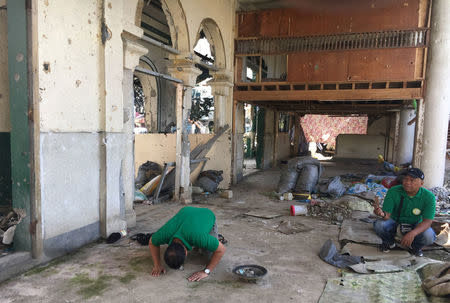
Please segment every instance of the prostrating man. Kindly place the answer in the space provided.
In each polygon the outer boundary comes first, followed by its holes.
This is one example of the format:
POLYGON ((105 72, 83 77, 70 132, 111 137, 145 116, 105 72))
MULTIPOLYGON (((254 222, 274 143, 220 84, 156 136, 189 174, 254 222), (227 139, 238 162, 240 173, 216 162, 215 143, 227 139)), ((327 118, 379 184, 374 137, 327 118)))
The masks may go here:
POLYGON ((160 254, 160 245, 167 244, 169 245, 166 250, 164 255, 164 259, 169 268, 178 269, 183 265, 188 252, 194 247, 205 249, 213 253, 207 265, 203 270, 194 273, 187 279, 190 281, 198 281, 207 277, 220 261, 226 250, 222 243, 219 242, 218 238, 216 220, 214 213, 210 210, 206 208, 184 207, 152 236, 150 240, 149 245, 154 265, 151 275, 156 277, 165 272, 165 268, 161 265, 160 254))
POLYGON ((400 244, 401 246, 409 248, 411 252, 417 256, 423 256, 422 248, 433 243, 436 237, 431 225, 434 218, 436 205, 435 197, 432 192, 422 187, 424 176, 423 172, 417 168, 408 169, 401 185, 394 186, 387 192, 382 209, 377 205, 374 210, 375 214, 383 218, 374 222, 374 228, 376 233, 382 240, 381 250, 386 252, 395 247, 394 238, 398 229, 402 236, 400 244))

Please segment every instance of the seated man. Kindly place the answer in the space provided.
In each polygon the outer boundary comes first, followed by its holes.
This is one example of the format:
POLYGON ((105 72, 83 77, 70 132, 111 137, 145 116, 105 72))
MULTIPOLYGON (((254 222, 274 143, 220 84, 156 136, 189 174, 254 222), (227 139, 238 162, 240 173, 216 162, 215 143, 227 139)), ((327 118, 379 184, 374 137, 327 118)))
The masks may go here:
POLYGON ((160 245, 165 244, 169 244, 164 255, 164 259, 167 265, 174 269, 178 269, 183 265, 188 252, 194 247, 205 249, 213 253, 206 268, 193 274, 187 279, 190 281, 199 281, 208 276, 211 271, 216 267, 225 252, 225 247, 218 240, 217 228, 215 216, 213 212, 206 208, 184 207, 152 236, 150 240, 149 245, 154 265, 151 275, 156 277, 165 272, 160 260, 160 245))
POLYGON ((401 246, 410 248, 412 253, 418 256, 423 256, 422 248, 433 243, 436 237, 435 233, 431 228, 432 220, 434 219, 436 203, 433 193, 422 187, 424 176, 423 172, 417 168, 412 168, 407 170, 406 174, 401 185, 394 186, 388 191, 384 201, 382 210, 379 206, 375 206, 374 213, 384 218, 373 223, 376 234, 382 239, 381 251, 387 252, 395 247, 394 238, 396 234, 398 224, 402 225, 400 229, 403 235, 400 243, 401 246))

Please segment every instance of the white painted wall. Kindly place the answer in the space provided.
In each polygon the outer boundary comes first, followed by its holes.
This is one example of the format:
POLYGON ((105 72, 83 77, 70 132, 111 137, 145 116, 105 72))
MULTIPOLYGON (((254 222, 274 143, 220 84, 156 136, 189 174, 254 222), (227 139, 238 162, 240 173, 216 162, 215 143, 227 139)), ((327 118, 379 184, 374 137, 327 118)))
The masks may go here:
MULTIPOLYGON (((70 132, 88 132, 104 130, 113 131, 121 131, 123 126, 122 95, 123 51, 121 34, 122 30, 121 14, 122 10, 122 5, 111 4, 109 8, 116 18, 110 16, 107 23, 112 35, 104 51, 101 41, 101 29, 102 12, 100 0, 84 0, 80 1, 37 1, 38 51, 38 58, 40 123, 41 131, 70 132), (118 63, 104 65, 104 59, 118 63), (48 64, 48 70, 44 70, 44 64, 48 64)), ((105 5, 107 5, 112 1, 107 1, 105 5)))
POLYGON ((407 123, 415 117, 415 113, 413 109, 402 109, 400 116, 399 144, 398 159, 398 164, 412 163, 414 142, 415 124, 409 125, 407 123))
POLYGON ((8 60, 7 37, 7 10, 0 10, 0 70, 0 132, 10 132, 11 126, 10 127, 9 104, 9 91, 8 68, 8 60))
POLYGON ((44 239, 49 239, 56 236, 99 221, 99 195, 100 151, 98 134, 82 134, 46 133, 41 135, 41 158, 40 165, 42 184, 41 188, 43 235, 44 239), (89 146, 89 151, 86 151, 86 146, 89 146))
POLYGON ((340 158, 372 159, 376 159, 379 154, 383 155, 384 151, 385 140, 384 136, 365 135, 353 134, 340 134, 336 139, 336 153, 335 157, 340 158))
POLYGON ((206 18, 211 18, 216 22, 221 32, 222 37, 224 41, 225 54, 226 58, 226 68, 229 70, 233 70, 234 32, 235 8, 235 0, 182 0, 181 3, 185 12, 189 35, 190 45, 191 49, 194 47, 201 22, 206 18))

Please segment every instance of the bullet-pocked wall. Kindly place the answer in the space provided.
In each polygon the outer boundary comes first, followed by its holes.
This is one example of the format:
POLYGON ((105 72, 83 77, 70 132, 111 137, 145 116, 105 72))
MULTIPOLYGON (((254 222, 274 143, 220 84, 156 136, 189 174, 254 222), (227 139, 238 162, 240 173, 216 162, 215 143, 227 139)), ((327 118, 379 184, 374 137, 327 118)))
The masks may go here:
MULTIPOLYGON (((184 57, 194 56, 194 47, 199 37, 199 32, 203 30, 214 50, 215 56, 215 66, 220 69, 211 73, 212 79, 210 83, 214 97, 214 109, 219 113, 215 117, 215 125, 220 127, 228 124, 229 128, 214 144, 208 154, 208 161, 204 169, 222 170, 224 179, 220 184, 220 188, 227 188, 231 185, 232 162, 231 132, 232 118, 232 82, 234 38, 235 1, 220 1, 188 0, 182 1, 162 0, 162 6, 166 12, 167 21, 170 27, 172 42, 172 47, 177 49, 181 52, 181 56, 167 54, 168 64, 176 66, 176 62, 184 57), (184 14, 177 14, 180 10, 184 14), (171 15, 167 15, 167 10, 171 15), (186 49, 187 44, 189 49, 186 49)), ((147 160, 161 163, 165 161, 166 155, 145 150, 144 146, 158 145, 157 150, 165 150, 169 154, 175 154, 174 140, 160 140, 160 134, 153 134, 139 134, 139 144, 135 144, 136 168, 147 160)), ((162 89, 159 93, 163 94, 161 106, 168 104, 170 109, 173 103, 168 99, 176 97, 168 91, 167 87, 165 93, 162 89)), ((201 142, 206 135, 190 135, 192 142, 201 142)), ((158 55, 153 54, 149 46, 148 57, 157 59, 154 64, 158 65, 158 55)), ((160 131, 164 131, 164 126, 169 125, 170 119, 162 119, 160 131)), ((176 136, 173 134, 167 134, 167 137, 176 136)), ((160 112, 168 117, 167 112, 160 112)), ((160 71, 164 73, 163 65, 160 71)))
POLYGON ((124 46, 122 35, 125 27, 132 28, 125 18, 127 4, 136 7, 137 1, 117 1, 85 0, 77 2, 38 0, 33 11, 35 23, 33 27, 37 41, 33 41, 33 56, 37 56, 37 80, 34 86, 37 91, 37 106, 39 111, 40 145, 40 196, 42 223, 43 253, 50 258, 65 253, 97 238, 101 235, 105 236, 126 226, 124 199, 122 163, 125 155, 124 110, 122 83, 124 71, 124 46))
MULTIPOLYGON (((11 187, 11 167, 10 144, 10 132, 11 128, 10 123, 9 96, 8 64, 8 58, 7 31, 7 13, 6 9, 0 9, 0 37, 5 37, 0 40, 0 208, 5 207, 10 207, 12 198, 11 187)), ((2 1, 0 1, 0 6, 2 6, 2 1)))
POLYGON ((191 48, 195 45, 201 28, 206 29, 212 35, 211 39, 214 45, 216 57, 216 64, 221 69, 217 72, 213 73, 212 93, 215 99, 215 110, 220 111, 218 121, 223 125, 229 125, 230 128, 219 138, 210 151, 211 158, 206 165, 205 169, 223 170, 223 175, 224 179, 219 186, 224 189, 231 185, 232 163, 232 148, 231 133, 233 104, 232 93, 233 77, 234 40, 235 6, 236 4, 234 0, 225 1, 221 0, 210 1, 188 0, 183 0, 182 4, 186 17, 191 48))

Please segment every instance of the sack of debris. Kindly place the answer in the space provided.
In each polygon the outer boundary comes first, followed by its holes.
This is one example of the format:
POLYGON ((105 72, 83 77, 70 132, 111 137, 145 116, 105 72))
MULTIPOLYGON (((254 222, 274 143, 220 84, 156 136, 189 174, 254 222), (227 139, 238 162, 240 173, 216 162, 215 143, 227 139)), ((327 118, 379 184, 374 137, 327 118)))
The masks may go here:
POLYGON ((280 179, 277 188, 277 192, 281 194, 283 194, 292 190, 295 186, 298 177, 298 173, 296 170, 292 170, 286 169, 281 172, 280 179))
POLYGON ((320 163, 317 159, 310 157, 298 157, 297 168, 299 175, 298 179, 296 183, 295 190, 297 192, 317 192, 316 187, 318 183, 320 176, 322 172, 322 167, 320 163))
POLYGON ((223 180, 222 173, 223 175, 223 171, 211 170, 206 170, 208 171, 201 172, 195 185, 202 188, 205 192, 209 192, 212 193, 216 192, 220 182, 223 180))
POLYGON ((341 181, 340 176, 336 176, 331 178, 323 180, 319 182, 319 191, 320 193, 329 195, 335 198, 341 197, 346 191, 346 187, 344 185, 341 181))
POLYGON ((139 189, 151 180, 162 173, 162 169, 160 165, 157 163, 149 161, 147 161, 140 166, 138 170, 137 178, 135 180, 135 185, 137 189, 139 189))
POLYGON ((422 286, 426 293, 432 296, 447 297, 450 295, 450 262, 443 262, 445 263, 433 264, 428 264, 422 269, 422 273, 429 271, 429 275, 424 275, 425 279, 422 282, 422 286), (431 269, 427 269, 428 266, 431 269))
POLYGON ((306 156, 304 157, 297 157, 293 158, 288 161, 287 169, 282 170, 277 188, 277 192, 281 194, 285 193, 294 189, 299 192, 307 191, 310 192, 314 192, 322 171, 321 163, 317 159, 310 157, 306 156))

